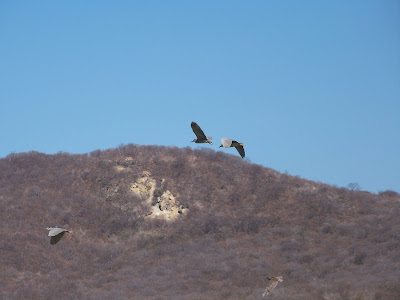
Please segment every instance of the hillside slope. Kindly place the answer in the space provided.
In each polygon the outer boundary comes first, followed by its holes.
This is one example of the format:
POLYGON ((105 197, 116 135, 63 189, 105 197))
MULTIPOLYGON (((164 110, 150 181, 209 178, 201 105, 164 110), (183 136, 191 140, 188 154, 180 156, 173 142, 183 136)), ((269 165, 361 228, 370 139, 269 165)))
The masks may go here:
POLYGON ((105 151, 95 151, 86 155, 28 153, 12 154, 0 160, 0 299, 261 299, 269 275, 282 275, 284 279, 267 299, 400 299, 400 195, 389 191, 377 194, 334 187, 288 175, 244 161, 239 157, 209 150, 197 150, 170 147, 129 145, 105 151), (45 228, 50 225, 59 225, 74 231, 55 245, 50 245, 45 228))

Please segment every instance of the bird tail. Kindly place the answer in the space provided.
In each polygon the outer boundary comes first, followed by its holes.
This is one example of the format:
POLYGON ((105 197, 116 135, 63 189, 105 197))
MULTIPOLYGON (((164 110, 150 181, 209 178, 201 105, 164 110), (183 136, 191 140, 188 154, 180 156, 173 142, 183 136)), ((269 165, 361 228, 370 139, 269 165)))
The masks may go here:
POLYGON ((265 289, 264 294, 263 292, 262 297, 266 297, 265 296, 270 294, 270 292, 268 288, 268 285, 265 289))
POLYGON ((269 294, 269 291, 266 289, 262 295, 262 297, 264 297, 269 294))

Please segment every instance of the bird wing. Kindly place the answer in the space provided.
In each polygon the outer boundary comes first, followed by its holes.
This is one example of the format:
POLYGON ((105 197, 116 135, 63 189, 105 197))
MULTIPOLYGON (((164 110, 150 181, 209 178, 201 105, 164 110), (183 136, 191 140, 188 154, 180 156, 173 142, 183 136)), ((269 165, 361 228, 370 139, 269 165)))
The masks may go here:
POLYGON ((61 233, 66 231, 65 229, 59 228, 52 228, 49 232, 48 236, 55 236, 61 233))
POLYGON ((221 138, 221 142, 223 147, 226 148, 227 148, 231 147, 233 140, 231 139, 225 138, 221 138))
POLYGON ((191 127, 197 138, 200 139, 204 140, 207 139, 204 133, 198 124, 194 122, 192 122, 191 125, 191 127))
POLYGON ((267 288, 270 293, 277 285, 278 283, 278 280, 275 278, 271 278, 270 281, 270 282, 267 288))
POLYGON ((237 146, 235 146, 235 147, 243 159, 245 156, 245 151, 243 146, 239 145, 237 146))
POLYGON ((61 240, 61 239, 65 233, 65 231, 63 231, 57 235, 53 236, 51 236, 50 243, 52 245, 54 245, 61 240))

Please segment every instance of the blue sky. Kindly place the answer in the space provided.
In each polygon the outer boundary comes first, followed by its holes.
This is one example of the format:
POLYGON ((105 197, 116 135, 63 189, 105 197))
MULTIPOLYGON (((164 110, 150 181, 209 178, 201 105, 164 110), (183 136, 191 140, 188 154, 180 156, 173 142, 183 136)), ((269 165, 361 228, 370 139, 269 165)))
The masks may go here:
POLYGON ((232 138, 246 144, 246 156, 251 162, 304 178, 339 186, 355 181, 364 190, 375 192, 391 189, 400 193, 400 4, 397 0, 374 1, 101 1, 0 1, 0 158, 14 152, 40 151, 51 154, 59 152, 84 153, 126 144, 206 147, 238 155, 234 149, 219 150, 220 137, 232 138), (190 127, 190 121, 196 121, 208 135, 212 135, 217 146, 199 146, 189 143, 195 137, 190 127))

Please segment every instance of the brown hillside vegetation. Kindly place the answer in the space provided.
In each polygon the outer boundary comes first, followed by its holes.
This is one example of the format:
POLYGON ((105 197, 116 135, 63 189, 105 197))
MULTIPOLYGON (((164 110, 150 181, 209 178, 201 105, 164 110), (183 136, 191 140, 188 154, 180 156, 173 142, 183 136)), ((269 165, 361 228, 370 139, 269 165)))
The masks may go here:
POLYGON ((239 157, 209 150, 197 150, 170 147, 129 145, 105 151, 96 151, 84 155, 28 153, 12 154, 0 160, 0 299, 267 299, 400 299, 400 195, 391 191, 374 194, 334 187, 288 175, 244 161, 239 157), (58 244, 50 245, 45 227, 57 225, 74 231, 64 236, 58 244), (266 277, 282 275, 285 280, 266 298, 261 297, 267 284, 266 277))

